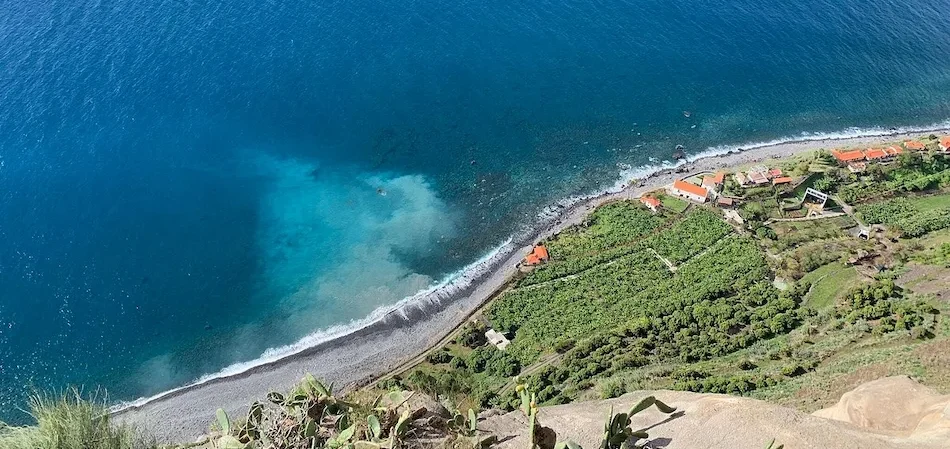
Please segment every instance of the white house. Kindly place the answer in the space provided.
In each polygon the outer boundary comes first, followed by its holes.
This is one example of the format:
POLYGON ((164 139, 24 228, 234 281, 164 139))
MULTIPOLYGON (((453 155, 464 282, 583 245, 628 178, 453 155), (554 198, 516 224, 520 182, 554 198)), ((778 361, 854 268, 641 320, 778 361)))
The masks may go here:
POLYGON ((691 200, 696 202, 703 203, 708 199, 709 192, 704 188, 697 185, 680 180, 676 180, 668 190, 670 194, 691 200))
POLYGON ((491 344, 495 346, 500 350, 504 351, 506 347, 510 344, 510 340, 509 340, 501 333, 493 329, 488 329, 485 333, 485 337, 491 344))
POLYGON ((661 206, 661 202, 657 198, 649 196, 642 196, 639 201, 656 214, 661 206))
POLYGON ((939 143, 939 147, 942 152, 950 152, 950 136, 944 136, 940 138, 939 143))

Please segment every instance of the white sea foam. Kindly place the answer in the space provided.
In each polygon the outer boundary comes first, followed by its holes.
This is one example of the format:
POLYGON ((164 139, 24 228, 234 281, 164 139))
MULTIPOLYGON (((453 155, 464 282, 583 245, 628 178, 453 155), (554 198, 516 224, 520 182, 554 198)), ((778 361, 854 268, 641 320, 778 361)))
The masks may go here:
POLYGON ((254 360, 232 364, 215 373, 205 375, 187 385, 159 393, 155 395, 119 403, 110 408, 111 413, 115 413, 129 408, 138 407, 171 394, 215 380, 242 374, 256 367, 278 361, 335 339, 340 338, 396 315, 408 318, 407 312, 414 308, 424 310, 435 306, 467 289, 494 269, 496 264, 503 260, 517 247, 510 238, 474 262, 447 276, 440 282, 392 305, 381 306, 364 318, 311 333, 292 344, 268 349, 254 360))
MULTIPOLYGON (((493 270, 499 261, 503 260, 517 248, 516 237, 511 237, 503 243, 469 265, 447 276, 440 282, 392 305, 381 306, 364 318, 314 332, 289 345, 268 349, 258 358, 250 361, 233 364, 215 373, 205 375, 190 384, 151 396, 117 404, 111 408, 112 412, 140 406, 174 393, 215 380, 241 374, 256 367, 275 362, 319 345, 350 334, 398 314, 406 319, 408 311, 414 308, 423 309, 439 305, 443 301, 465 290, 493 270)), ((588 194, 564 198, 542 209, 538 216, 542 227, 561 216, 564 210, 579 203, 606 194, 618 193, 633 181, 646 178, 658 172, 700 159, 760 148, 792 143, 828 140, 840 140, 932 131, 950 129, 950 120, 932 125, 920 127, 880 128, 849 128, 838 132, 808 133, 761 142, 753 142, 736 145, 724 145, 707 148, 680 161, 649 159, 653 163, 634 167, 622 167, 615 182, 607 187, 588 194)), ((526 228, 520 233, 522 237, 536 230, 526 228)))
POLYGON ((550 220, 556 218, 564 208, 602 195, 618 193, 628 186, 631 182, 649 177, 659 172, 701 159, 784 144, 830 140, 841 140, 870 137, 881 137, 892 135, 934 131, 950 129, 950 119, 933 125, 920 127, 904 127, 886 128, 880 127, 864 128, 854 127, 834 132, 804 132, 796 136, 789 136, 767 141, 709 147, 699 152, 686 156, 685 160, 676 161, 660 160, 652 157, 648 160, 652 163, 634 167, 630 166, 621 167, 616 180, 608 187, 583 195, 579 195, 561 199, 555 203, 542 209, 537 218, 543 220, 550 220))

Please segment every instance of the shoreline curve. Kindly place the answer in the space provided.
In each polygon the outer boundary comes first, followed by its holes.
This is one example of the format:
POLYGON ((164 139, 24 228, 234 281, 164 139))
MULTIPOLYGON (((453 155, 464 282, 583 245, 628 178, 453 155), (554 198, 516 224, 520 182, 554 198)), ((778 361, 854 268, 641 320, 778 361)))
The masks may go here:
POLYGON ((670 161, 623 170, 618 181, 611 186, 590 194, 564 198, 543 209, 534 227, 524 229, 492 251, 435 285, 388 307, 378 309, 362 320, 314 333, 285 348, 291 348, 285 354, 269 350, 256 360, 232 365, 189 384, 148 397, 118 404, 111 410, 116 417, 149 428, 163 441, 182 442, 196 438, 205 432, 218 406, 231 413, 239 413, 268 390, 289 388, 308 371, 338 385, 351 386, 367 382, 423 352, 450 333, 506 283, 516 272, 515 264, 529 252, 534 242, 545 239, 581 222, 592 209, 606 202, 636 198, 680 178, 695 173, 789 156, 836 145, 847 146, 867 145, 911 138, 930 133, 950 133, 950 121, 924 127, 852 129, 834 133, 805 134, 763 142, 711 147, 679 161, 670 161), (243 369, 227 372, 230 367, 245 365, 243 369), (309 344, 303 343, 312 337, 317 340, 309 344))

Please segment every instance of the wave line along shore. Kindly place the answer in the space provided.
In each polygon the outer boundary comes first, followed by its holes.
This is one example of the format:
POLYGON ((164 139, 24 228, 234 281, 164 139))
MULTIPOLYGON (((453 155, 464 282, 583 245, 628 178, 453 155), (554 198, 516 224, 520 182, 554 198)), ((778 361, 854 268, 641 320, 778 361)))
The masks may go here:
POLYGON ((591 210, 603 203, 620 199, 632 199, 690 174, 789 156, 832 146, 859 146, 912 138, 925 134, 950 132, 950 121, 926 127, 886 129, 853 129, 839 133, 811 134, 759 143, 713 147, 688 157, 686 161, 670 162, 624 170, 617 184, 593 194, 566 198, 543 210, 536 225, 519 233, 494 250, 438 284, 388 307, 380 308, 361 320, 308 335, 294 344, 268 351, 254 361, 232 365, 217 373, 205 376, 191 384, 117 406, 113 410, 117 417, 149 428, 161 440, 169 442, 190 441, 205 433, 218 406, 231 413, 240 413, 270 390, 287 390, 308 372, 337 385, 354 385, 376 377, 427 350, 455 329, 509 280, 516 272, 515 266, 530 250, 535 241, 545 239, 581 222, 591 210), (674 173, 676 166, 686 171, 674 173))

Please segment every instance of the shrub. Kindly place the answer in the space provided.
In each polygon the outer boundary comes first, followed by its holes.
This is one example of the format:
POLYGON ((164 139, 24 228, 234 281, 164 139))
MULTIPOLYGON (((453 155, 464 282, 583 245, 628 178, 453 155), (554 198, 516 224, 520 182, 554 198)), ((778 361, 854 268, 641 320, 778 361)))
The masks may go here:
POLYGON ((610 379, 600 383, 598 388, 601 399, 611 399, 623 395, 626 391, 622 381, 615 379, 610 379))
POLYGON ((564 353, 573 348, 575 344, 575 340, 570 338, 564 338, 555 342, 554 346, 554 350, 558 353, 564 353))
POLYGON ((781 372, 784 376, 789 377, 795 377, 806 373, 808 371, 804 367, 799 364, 794 364, 792 365, 787 365, 782 368, 781 372))
POLYGON ((756 364, 749 360, 743 360, 738 364, 738 368, 744 371, 748 371, 757 368, 756 364))
POLYGON ((487 341, 484 335, 484 330, 482 326, 471 323, 467 323, 464 327, 461 333, 458 337, 458 343, 469 348, 476 348, 485 345, 487 341))
POLYGON ((760 226, 755 232, 757 237, 761 239, 768 239, 773 240, 777 239, 777 235, 773 229, 767 226, 760 226))
POLYGON ((432 352, 426 356, 426 361, 433 364, 438 364, 449 363, 455 357, 450 353, 448 352, 447 348, 443 348, 432 352))
POLYGON ((467 370, 469 367, 465 359, 461 357, 453 357, 450 362, 450 366, 454 369, 467 370))

